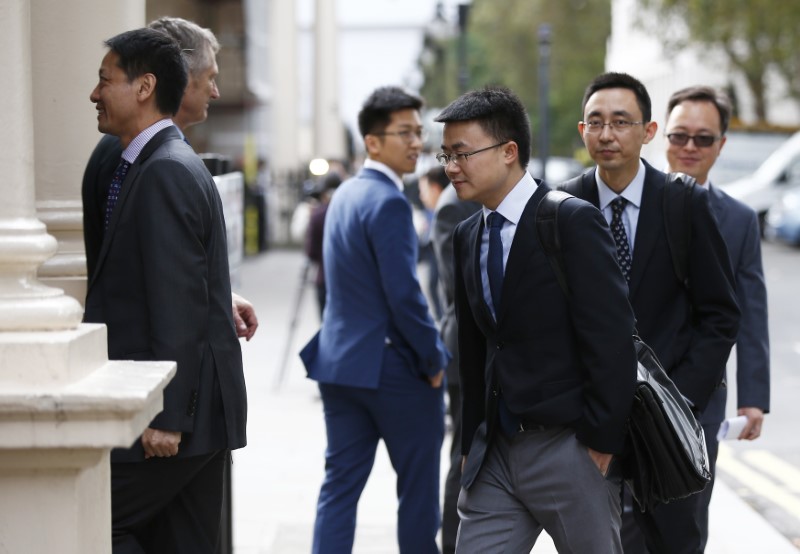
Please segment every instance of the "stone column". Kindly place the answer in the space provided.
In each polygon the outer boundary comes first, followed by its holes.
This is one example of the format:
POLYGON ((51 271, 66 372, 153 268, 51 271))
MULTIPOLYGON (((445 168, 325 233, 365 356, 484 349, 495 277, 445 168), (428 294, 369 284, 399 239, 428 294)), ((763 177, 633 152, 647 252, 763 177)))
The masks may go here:
POLYGON ((58 252, 40 267, 38 273, 43 282, 62 289, 82 303, 86 292, 86 263, 82 231, 81 181, 86 162, 101 135, 97 130, 96 112, 88 97, 96 82, 99 65, 106 50, 102 41, 116 34, 145 24, 145 0, 127 0, 123 2, 109 2, 105 0, 37 0, 30 3, 32 44, 33 116, 36 204, 37 215, 58 242, 58 252))
POLYGON ((346 157, 344 128, 339 108, 338 79, 339 66, 337 57, 338 47, 338 29, 335 0, 316 0, 315 4, 316 10, 315 14, 314 35, 315 48, 314 69, 314 157, 341 160, 346 157))
MULTIPOLYGON (((57 58, 88 33, 86 14, 111 9, 113 3, 97 2, 93 10, 74 0, 66 2, 82 19, 61 22, 72 37, 52 45, 46 36, 31 35, 31 3, 39 10, 45 4, 56 10, 62 0, 4 0, 0 5, 0 50, 7 87, 4 110, 0 110, 0 270, 0 551, 9 552, 110 553, 110 448, 131 444, 162 406, 162 390, 176 370, 173 362, 108 362, 105 325, 80 325, 82 310, 79 302, 59 289, 43 285, 36 277, 38 267, 55 253, 58 244, 35 214, 34 177, 40 154, 34 147, 57 151, 44 153, 58 166, 60 148, 72 149, 70 130, 72 106, 59 105, 58 110, 36 104, 34 90, 32 44, 47 44, 57 58), (38 139, 39 132, 59 134, 63 142, 38 139), (44 113, 50 118, 47 126, 35 125, 35 110, 40 124, 44 113)), ((60 75, 63 81, 48 81, 54 100, 75 81, 84 80, 87 97, 97 70, 84 77, 60 75)), ((59 166, 66 176, 57 178, 58 167, 50 172, 54 182, 65 183, 76 167, 59 166)), ((76 210, 74 191, 67 209, 76 210)), ((98 47, 94 64, 99 64, 101 51, 98 47)))

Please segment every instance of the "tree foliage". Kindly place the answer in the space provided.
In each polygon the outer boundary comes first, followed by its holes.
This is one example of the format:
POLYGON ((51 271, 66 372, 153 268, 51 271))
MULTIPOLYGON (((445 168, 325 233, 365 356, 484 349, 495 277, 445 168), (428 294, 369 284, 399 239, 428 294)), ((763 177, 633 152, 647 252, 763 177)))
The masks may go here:
POLYGON ((729 61, 731 68, 742 75, 754 98, 756 115, 760 122, 766 121, 766 76, 771 69, 785 79, 790 97, 800 101, 800 10, 800 2, 785 0, 638 0, 645 10, 639 12, 639 23, 660 38, 667 51, 674 51, 690 46, 719 49, 729 61))
MULTIPOLYGON (((590 80, 604 70, 606 45, 611 29, 610 0, 472 0, 467 33, 468 45, 469 90, 491 84, 507 86, 519 95, 529 112, 534 132, 534 151, 538 146, 539 102, 538 66, 539 62, 538 27, 543 23, 549 23, 552 28, 549 71, 549 118, 550 140, 549 150, 551 154, 572 156, 579 143, 577 124, 581 117, 581 102, 584 90, 590 80)), ((458 95, 458 37, 453 37, 444 42, 444 62, 429 60, 422 64, 424 83, 422 91, 429 105, 446 105, 458 95)))

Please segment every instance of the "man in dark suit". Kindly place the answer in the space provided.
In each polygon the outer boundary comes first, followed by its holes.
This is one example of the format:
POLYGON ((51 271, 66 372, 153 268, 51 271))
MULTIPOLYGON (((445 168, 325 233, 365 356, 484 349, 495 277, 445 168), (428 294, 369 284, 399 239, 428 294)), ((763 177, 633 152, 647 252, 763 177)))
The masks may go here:
MULTIPOLYGON (((738 436, 739 440, 753 440, 759 437, 765 414, 769 412, 769 348, 766 288, 762 265, 760 231, 756 212, 710 183, 709 174, 726 141, 726 134, 731 114, 730 100, 722 91, 706 86, 693 86, 675 92, 668 101, 666 130, 667 142, 666 156, 671 170, 685 173, 695 178, 699 184, 708 190, 710 203, 728 250, 734 272, 737 299, 741 312, 741 320, 736 345, 737 414, 747 418, 747 424, 738 436)), ((702 491, 697 516, 702 534, 701 551, 705 548, 708 536, 708 512, 715 476, 715 464, 719 446, 717 435, 721 422, 725 419, 727 388, 724 380, 714 392, 701 416, 712 469, 712 482, 702 491)))
POLYGON ((455 313, 455 296, 454 286, 455 262, 453 254, 453 236, 457 225, 480 209, 480 203, 459 200, 455 189, 450 184, 444 168, 437 166, 425 174, 430 183, 437 183, 441 190, 435 205, 432 226, 431 238, 439 269, 439 282, 444 302, 443 314, 439 324, 444 344, 453 356, 446 368, 447 388, 452 426, 452 442, 450 452, 450 466, 445 480, 442 525, 442 546, 443 554, 454 554, 458 528, 460 520, 457 510, 457 502, 460 491, 461 467, 461 440, 462 434, 461 411, 461 391, 458 367, 458 358, 457 323, 455 313))
MULTIPOLYGON (((739 313, 735 297, 734 280, 726 247, 711 210, 707 191, 697 188, 692 196, 690 213, 691 241, 688 256, 688 287, 676 278, 663 217, 663 192, 667 176, 640 159, 641 148, 653 138, 658 126, 651 119, 651 102, 645 87, 633 77, 620 73, 608 73, 595 78, 587 88, 583 101, 583 120, 577 125, 580 135, 597 167, 568 182, 563 188, 601 209, 614 235, 620 266, 629 282, 629 298, 635 312, 639 335, 651 347, 678 388, 690 402, 696 414, 702 413, 723 377, 726 361, 738 331, 739 313)), ((623 515, 623 536, 634 515, 652 554, 699 553, 700 534, 695 515, 699 495, 661 505, 643 514, 635 507, 623 515)), ((635 554, 626 541, 626 554, 635 554)))
POLYGON ((440 525, 439 494, 440 453, 444 432, 443 376, 449 358, 431 317, 416 274, 417 244, 410 205, 402 191, 401 175, 413 172, 422 146, 421 99, 396 87, 381 87, 368 96, 359 114, 359 125, 368 157, 359 173, 339 186, 328 207, 323 238, 323 254, 327 299, 321 329, 300 352, 310 378, 318 382, 324 410, 328 443, 325 459, 325 477, 318 501, 313 543, 313 553, 349 553, 353 546, 357 503, 371 471, 378 442, 383 439, 397 475, 399 551, 405 554, 437 554, 436 536, 440 525))
POLYGON ((461 516, 457 552, 529 552, 543 528, 550 534, 560 553, 621 553, 619 534, 621 474, 614 455, 622 452, 625 440, 625 423, 632 402, 636 371, 636 357, 632 339, 634 321, 608 229, 600 213, 586 202, 571 198, 560 204, 559 232, 570 299, 563 293, 537 235, 534 215, 549 187, 534 180, 526 170, 530 154, 531 134, 527 114, 519 99, 506 88, 489 88, 464 94, 445 109, 435 120, 444 122, 443 153, 438 155, 460 199, 479 202, 484 208, 457 226, 454 239, 455 291, 463 423, 462 452, 465 457, 458 509, 461 516))
POLYGON ((85 321, 107 324, 109 359, 176 360, 177 373, 164 392, 164 407, 130 448, 113 450, 111 457, 113 546, 115 554, 150 552, 214 553, 220 524, 223 468, 231 450, 245 446, 246 396, 241 357, 230 307, 231 296, 224 220, 220 198, 210 174, 169 119, 178 109, 188 76, 179 45, 170 36, 150 28, 121 33, 105 42, 109 49, 100 66, 99 82, 89 97, 97 109, 99 131, 118 137, 123 151, 111 183, 106 209, 107 224, 87 291, 85 321))
MULTIPOLYGON (((215 80, 218 73, 216 54, 221 46, 211 31, 184 19, 173 17, 162 17, 150 23, 149 27, 166 33, 179 42, 188 67, 189 79, 178 111, 172 120, 182 134, 190 126, 206 121, 209 101, 220 97, 215 80)), ((103 236, 105 207, 108 194, 108 187, 122 152, 118 138, 107 134, 99 142, 88 161, 82 184, 84 239, 87 262, 87 274, 90 278, 94 271, 103 236)), ((232 292, 233 313, 238 335, 249 341, 256 332, 258 321, 252 303, 232 292)))

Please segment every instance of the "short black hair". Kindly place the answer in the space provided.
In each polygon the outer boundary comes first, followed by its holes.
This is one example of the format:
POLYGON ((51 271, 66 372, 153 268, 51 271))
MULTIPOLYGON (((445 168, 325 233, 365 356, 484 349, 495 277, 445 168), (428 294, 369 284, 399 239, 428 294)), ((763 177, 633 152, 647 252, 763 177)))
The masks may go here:
POLYGON ((358 115, 359 130, 362 136, 383 132, 390 123, 392 113, 407 109, 420 110, 424 103, 421 97, 415 95, 399 87, 393 86, 385 86, 377 89, 366 99, 358 115))
POLYGON ((667 119, 675 107, 685 101, 705 101, 714 105, 719 113, 720 121, 721 135, 725 135, 729 125, 732 112, 732 106, 729 96, 721 90, 707 86, 702 86, 698 85, 685 88, 675 92, 668 100, 667 119))
POLYGON ((439 165, 436 165, 427 171, 424 175, 428 180, 428 182, 438 185, 442 189, 446 188, 450 184, 450 180, 446 173, 445 168, 439 165))
POLYGON ((597 76, 588 86, 585 91, 582 103, 582 113, 585 112, 586 105, 590 97, 596 92, 600 90, 614 88, 621 88, 631 90, 635 95, 644 122, 650 122, 652 117, 651 99, 645 87, 640 81, 628 74, 615 72, 609 72, 597 76))
POLYGON ((508 88, 496 86, 488 86, 483 89, 467 92, 452 102, 436 117, 435 121, 444 123, 470 121, 476 121, 484 131, 488 135, 497 141, 515 141, 518 147, 518 158, 521 166, 524 170, 529 162, 531 151, 531 128, 527 112, 519 97, 508 88))
POLYGON ((164 32, 148 28, 142 28, 119 34, 105 41, 105 45, 118 56, 118 66, 125 72, 129 82, 147 73, 152 73, 156 78, 155 94, 157 107, 162 114, 175 115, 179 109, 182 97, 188 81, 188 73, 186 64, 177 41, 164 32))

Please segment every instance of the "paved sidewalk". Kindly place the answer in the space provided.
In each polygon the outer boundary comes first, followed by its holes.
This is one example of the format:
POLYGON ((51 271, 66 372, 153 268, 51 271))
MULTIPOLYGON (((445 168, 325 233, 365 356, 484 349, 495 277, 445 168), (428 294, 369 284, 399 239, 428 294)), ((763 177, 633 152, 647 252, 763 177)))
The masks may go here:
MULTIPOLYGON (((312 286, 306 286, 282 387, 276 387, 298 293, 304 260, 300 251, 270 251, 243 264, 240 284, 236 290, 255 304, 261 322, 256 337, 249 343, 242 343, 249 398, 248 447, 234 453, 233 478, 233 518, 235 554, 308 554, 310 550, 317 493, 324 474, 325 432, 321 406, 315 384, 307 379, 297 353, 318 328, 319 320, 312 286)), ((706 554, 797 554, 798 550, 722 482, 717 482, 711 508, 711 536, 706 554)), ((355 554, 388 554, 397 552, 395 536, 395 479, 385 449, 381 447, 371 476, 359 506, 355 554)), ((548 554, 557 552, 544 534, 532 552, 536 554, 548 554)))

